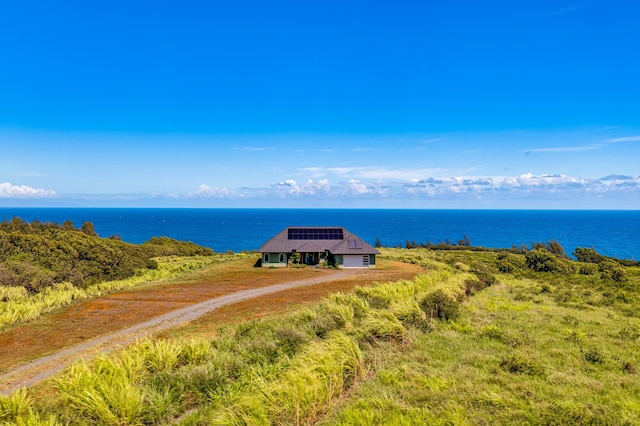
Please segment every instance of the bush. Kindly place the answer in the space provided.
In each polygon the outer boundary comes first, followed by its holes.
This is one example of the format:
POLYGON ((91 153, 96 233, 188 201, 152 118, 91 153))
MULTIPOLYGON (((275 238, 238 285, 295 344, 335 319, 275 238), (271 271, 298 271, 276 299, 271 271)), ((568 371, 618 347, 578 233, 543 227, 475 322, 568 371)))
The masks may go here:
POLYGON ((624 281, 625 273, 624 267, 615 261, 606 259, 598 264, 598 271, 599 269, 601 279, 605 280, 608 279, 612 280, 616 282, 620 282, 624 281))
POLYGON ((196 244, 191 242, 180 241, 166 237, 154 237, 141 245, 142 248, 146 250, 150 257, 177 256, 209 256, 214 254, 213 250, 196 244))
POLYGON ((636 374, 637 372, 637 370, 634 364, 631 362, 630 362, 627 361, 622 363, 622 370, 624 373, 631 374, 636 374))
POLYGON ((571 273, 573 269, 568 260, 559 257, 551 253, 544 248, 535 248, 535 249, 528 251, 525 256, 526 266, 531 269, 537 272, 556 272, 566 274, 571 273))
POLYGON ((588 248, 583 248, 577 247, 573 253, 577 260, 581 262, 588 263, 600 263, 604 257, 598 254, 596 250, 588 248))
POLYGON ((460 303, 448 295, 442 290, 436 290, 423 298, 420 302, 420 307, 426 314, 430 318, 436 318, 442 320, 455 320, 459 315, 460 303))
POLYGON ((527 252, 525 256, 526 262, 527 267, 537 272, 552 272, 556 270, 556 260, 554 256, 546 250, 541 248, 537 248, 527 252))
POLYGON ((525 257, 519 254, 515 254, 504 252, 500 252, 497 257, 497 267, 500 272, 505 273, 510 273, 526 268, 525 257))
POLYGON ((544 370, 542 366, 536 362, 518 355, 513 355, 507 358, 503 358, 500 364, 500 368, 510 373, 515 374, 519 374, 533 376, 540 376, 544 374, 544 370))
POLYGON ((603 363, 605 359, 605 358, 604 354, 599 350, 595 348, 591 348, 584 351, 583 355, 586 361, 593 363, 603 363))
POLYGON ((596 264, 588 263, 584 263, 579 266, 579 273, 583 275, 595 275, 598 271, 598 267, 596 264))

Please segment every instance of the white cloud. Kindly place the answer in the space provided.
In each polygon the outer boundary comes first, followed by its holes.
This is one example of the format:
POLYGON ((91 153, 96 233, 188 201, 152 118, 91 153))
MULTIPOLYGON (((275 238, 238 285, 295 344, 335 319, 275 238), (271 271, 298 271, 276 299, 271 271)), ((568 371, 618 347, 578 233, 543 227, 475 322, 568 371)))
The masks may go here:
POLYGON ((525 186, 532 186, 555 185, 560 185, 568 183, 574 183, 578 182, 578 179, 564 175, 556 175, 550 174, 534 175, 530 173, 522 174, 517 180, 520 185, 525 186))
POLYGON ((43 189, 39 188, 34 188, 29 186, 23 185, 14 185, 8 182, 0 183, 0 198, 51 198, 56 196, 56 192, 52 190, 43 189))
POLYGON ((604 146, 601 144, 591 144, 591 145, 560 147, 539 148, 535 148, 529 149, 525 151, 526 154, 537 153, 554 153, 577 152, 581 152, 594 150, 602 148, 604 146))
MULTIPOLYGON (((508 203, 514 200, 544 201, 551 199, 561 200, 572 199, 589 199, 593 197, 618 197, 619 199, 640 198, 640 177, 621 175, 611 175, 600 178, 583 178, 560 174, 541 174, 525 173, 518 176, 485 176, 463 175, 443 177, 431 176, 406 180, 364 179, 346 179, 332 185, 328 179, 309 179, 301 183, 293 179, 287 179, 265 188, 239 188, 231 190, 202 185, 188 197, 204 199, 219 198, 254 200, 276 200, 281 199, 292 200, 296 199, 334 201, 349 199, 360 200, 466 200, 470 202, 481 199, 488 199, 508 203)), ((388 173, 394 176, 398 174, 388 173)))
POLYGON ((640 136, 632 136, 630 137, 624 137, 607 139, 606 142, 611 143, 629 142, 633 142, 640 141, 640 136))
POLYGON ((341 184, 342 188, 340 192, 340 196, 350 196, 355 197, 368 195, 377 196, 381 196, 383 197, 387 195, 387 191, 386 187, 376 183, 365 183, 358 180, 353 179, 341 184))
POLYGON ((198 198, 202 199, 219 198, 226 198, 232 195, 230 190, 224 187, 212 187, 205 184, 200 185, 196 191, 187 194, 187 198, 198 198))
POLYGON ((310 179, 303 184, 298 184, 295 180, 289 179, 275 185, 277 193, 281 196, 320 196, 328 194, 331 188, 328 179, 323 179, 316 182, 310 179))

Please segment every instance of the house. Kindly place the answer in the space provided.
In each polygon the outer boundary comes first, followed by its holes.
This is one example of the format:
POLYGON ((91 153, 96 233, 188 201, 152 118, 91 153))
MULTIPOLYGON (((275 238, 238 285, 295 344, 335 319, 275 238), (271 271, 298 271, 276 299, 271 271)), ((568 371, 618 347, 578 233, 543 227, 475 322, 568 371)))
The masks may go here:
POLYGON ((309 265, 314 265, 324 263, 342 268, 375 268, 376 258, 379 251, 342 227, 287 227, 264 244, 258 251, 262 256, 262 267, 285 267, 290 263, 301 263, 309 265))

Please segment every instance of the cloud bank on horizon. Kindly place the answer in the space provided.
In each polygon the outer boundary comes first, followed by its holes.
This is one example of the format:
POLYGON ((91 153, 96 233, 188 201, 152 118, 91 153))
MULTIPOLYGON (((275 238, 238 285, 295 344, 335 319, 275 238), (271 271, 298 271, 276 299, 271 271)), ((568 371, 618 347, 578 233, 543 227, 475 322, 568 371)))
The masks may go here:
POLYGON ((447 207, 482 208, 591 208, 637 208, 640 197, 640 176, 613 174, 597 178, 576 177, 564 174, 543 174, 523 173, 517 176, 507 175, 445 175, 446 170, 418 169, 394 169, 369 166, 365 167, 307 167, 292 171, 294 176, 307 175, 303 180, 290 178, 263 186, 231 188, 203 182, 195 190, 178 193, 129 194, 113 196, 109 194, 59 194, 54 190, 13 184, 8 182, 0 184, 0 205, 42 200, 43 205, 74 205, 84 201, 92 205, 101 200, 105 205, 132 206, 163 205, 193 207, 283 206, 294 207, 398 207, 428 208, 447 207))

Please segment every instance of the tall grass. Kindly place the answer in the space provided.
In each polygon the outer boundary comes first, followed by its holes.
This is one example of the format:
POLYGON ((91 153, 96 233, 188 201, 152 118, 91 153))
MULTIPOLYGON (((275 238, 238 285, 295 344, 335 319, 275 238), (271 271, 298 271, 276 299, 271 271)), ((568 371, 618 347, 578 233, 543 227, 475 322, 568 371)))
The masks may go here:
POLYGON ((5 425, 32 426, 56 426, 63 425, 56 418, 54 414, 42 415, 34 411, 32 406, 33 402, 31 398, 28 394, 27 389, 24 388, 7 397, 0 395, 0 424, 5 425))
POLYGON ((52 419, 63 424, 214 424, 255 425, 326 424, 353 425, 390 424, 640 424, 640 383, 637 376, 640 365, 640 317, 629 315, 617 305, 572 307, 558 301, 558 292, 579 291, 561 281, 548 283, 546 274, 524 280, 501 274, 497 282, 470 295, 465 293, 465 282, 477 275, 477 259, 452 251, 452 265, 403 281, 359 288, 350 294, 337 293, 318 304, 281 317, 257 320, 221 328, 215 340, 144 340, 116 354, 100 358, 91 364, 76 364, 55 380, 57 392, 49 401, 30 401, 27 394, 13 396, 17 409, 12 409, 11 421, 56 413, 52 419), (456 319, 428 320, 421 302, 434 293, 463 303, 456 319))
POLYGON ((87 423, 106 424, 157 424, 180 418, 187 422, 200 418, 203 423, 306 424, 317 421, 337 403, 346 390, 362 379, 369 370, 366 353, 376 341, 401 342, 407 333, 405 326, 413 320, 417 294, 441 279, 451 279, 454 275, 447 272, 432 280, 425 278, 416 283, 408 281, 380 285, 378 289, 362 288, 351 294, 340 293, 332 295, 314 307, 306 308, 280 319, 265 319, 248 322, 220 331, 220 337, 214 340, 159 340, 145 339, 118 353, 100 357, 90 364, 77 363, 53 381, 58 396, 44 407, 37 403, 33 412, 56 412, 61 422, 71 424, 87 423), (370 305, 374 298, 389 300, 394 310, 404 313, 397 318, 392 311, 370 305))
POLYGON ((94 423, 105 424, 137 424, 161 419, 175 412, 170 407, 177 405, 181 396, 177 391, 156 381, 157 386, 150 386, 150 378, 172 372, 182 366, 201 363, 209 356, 210 342, 202 339, 178 340, 159 340, 143 339, 127 349, 111 356, 103 355, 89 365, 83 362, 74 364, 62 376, 55 379, 54 383, 60 394, 59 404, 63 407, 68 421, 74 422, 81 419, 94 423))
POLYGON ((292 362, 287 370, 280 374, 269 377, 259 376, 253 382, 232 404, 228 404, 212 415, 210 421, 215 424, 309 424, 317 420, 351 384, 363 377, 366 372, 363 354, 355 339, 340 331, 331 333, 326 339, 311 343, 292 362))
POLYGON ((76 287, 69 283, 59 283, 45 289, 38 293, 29 293, 24 287, 14 287, 0 286, 0 330, 11 325, 27 322, 37 318, 43 314, 72 304, 77 301, 101 296, 118 291, 138 286, 145 283, 173 278, 190 271, 221 262, 221 255, 183 258, 170 257, 158 259, 158 270, 141 270, 134 276, 126 279, 99 283, 85 289, 76 287))

